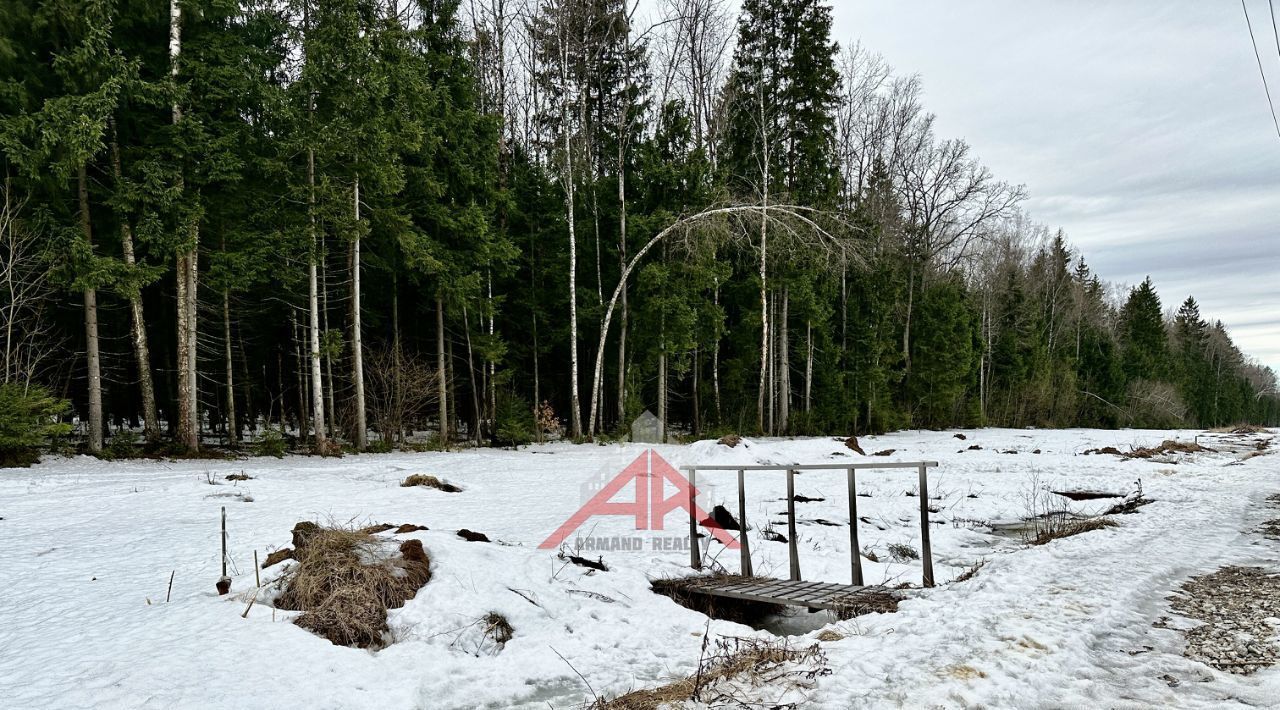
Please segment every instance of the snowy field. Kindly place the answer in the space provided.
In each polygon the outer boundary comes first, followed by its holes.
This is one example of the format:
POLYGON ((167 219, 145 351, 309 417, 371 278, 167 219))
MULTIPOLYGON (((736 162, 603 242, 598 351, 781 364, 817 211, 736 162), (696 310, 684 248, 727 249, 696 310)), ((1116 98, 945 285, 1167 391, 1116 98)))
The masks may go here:
MULTIPOLYGON (((663 530, 636 531, 633 517, 595 516, 579 532, 594 539, 642 538, 642 549, 579 551, 583 557, 603 557, 606 573, 568 564, 540 545, 604 483, 646 451, 645 445, 546 445, 519 450, 177 462, 53 459, 31 469, 0 470, 0 706, 7 708, 564 708, 685 677, 696 669, 704 636, 791 636, 794 644, 811 645, 824 629, 845 637, 821 644, 833 671, 808 689, 802 707, 1274 707, 1280 697, 1280 669, 1237 677, 1183 657, 1180 624, 1166 600, 1187 578, 1233 563, 1278 568, 1278 543, 1255 533, 1260 524, 1280 514, 1266 498, 1280 492, 1280 455, 1247 456, 1259 439, 1197 432, 976 430, 962 442, 950 432, 906 432, 862 439, 866 453, 894 448, 891 457, 859 456, 834 438, 749 440, 732 449, 712 441, 653 447, 673 465, 937 460, 929 475, 937 588, 909 590, 898 611, 841 621, 801 609, 756 629, 703 616, 649 590, 649 579, 688 573, 687 516, 671 512, 663 530), (290 544, 290 528, 303 519, 344 524, 415 523, 430 530, 393 537, 421 539, 432 561, 433 579, 388 621, 396 642, 377 652, 336 646, 288 622, 297 615, 259 603, 241 618, 255 587, 253 557, 290 544), (1052 504, 1086 514, 1100 512, 1117 500, 1069 501, 1048 490, 1133 491, 1138 481, 1151 503, 1107 528, 1033 547, 998 529, 1052 504), (1198 438, 1217 453, 1173 454, 1148 461, 1082 452, 1198 438), (233 593, 217 597, 219 510, 226 506, 233 593), (509 618, 515 635, 501 650, 483 635, 479 618, 496 611, 509 618), (463 488, 459 494, 398 485, 414 473, 434 474, 463 488), (494 543, 466 542, 454 533, 462 528, 485 533, 494 543), (951 580, 985 559, 972 580, 951 580), (244 472, 253 479, 227 482, 225 475, 244 472)), ((859 472, 860 543, 881 561, 863 560, 867 583, 921 583, 920 561, 890 562, 889 544, 920 545, 915 471, 859 472)), ((796 503, 801 567, 805 580, 849 582, 848 510, 843 472, 798 474, 796 493, 823 501, 796 503)), ((748 475, 748 518, 756 573, 786 578, 787 545, 760 537, 769 523, 786 533, 784 474, 748 475)), ((734 473, 700 476, 709 500, 737 511, 734 473)), ((739 553, 705 541, 708 558, 736 573, 739 553)), ((265 586, 282 568, 262 571, 265 586)))

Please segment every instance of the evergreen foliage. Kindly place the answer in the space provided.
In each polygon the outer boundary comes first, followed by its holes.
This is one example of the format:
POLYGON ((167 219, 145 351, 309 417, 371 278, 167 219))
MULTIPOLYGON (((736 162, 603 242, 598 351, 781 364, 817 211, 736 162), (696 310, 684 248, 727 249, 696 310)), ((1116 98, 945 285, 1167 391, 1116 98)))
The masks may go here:
POLYGON ((683 15, 643 28, 626 0, 536 0, 517 13, 510 3, 449 0, 0 0, 0 256, 18 252, 18 222, 50 244, 51 263, 28 261, 22 276, 40 287, 0 289, 0 315, 21 313, 21 347, 5 344, 0 403, 0 455, 20 458, 68 428, 58 392, 85 423, 100 398, 103 434, 142 426, 148 408, 142 373, 152 373, 157 413, 146 436, 179 439, 179 269, 196 265, 196 397, 206 442, 257 439, 257 452, 276 455, 321 424, 339 441, 356 442, 358 371, 378 383, 363 394, 393 424, 367 438, 404 446, 415 431, 439 431, 438 447, 462 440, 513 446, 534 439, 533 404, 558 414, 568 434, 627 430, 631 419, 650 408, 678 433, 855 434, 915 426, 1138 426, 1280 424, 1275 372, 1251 361, 1190 296, 1169 319, 1150 277, 1118 300, 1069 243, 1020 211, 1021 188, 998 182, 960 140, 938 138, 915 79, 899 77, 860 47, 843 53, 832 37, 832 5, 821 0, 744 0, 736 20, 707 3, 704 26, 683 15), (102 357, 33 358, 22 353, 88 353, 92 342, 102 357), (673 223, 683 225, 632 264, 638 251, 673 223), (740 207, 724 218, 688 220, 708 209, 740 207), (794 209, 786 220, 754 208, 794 209), (598 422, 580 403, 600 400, 598 422), (138 332, 151 344, 144 365, 138 332))

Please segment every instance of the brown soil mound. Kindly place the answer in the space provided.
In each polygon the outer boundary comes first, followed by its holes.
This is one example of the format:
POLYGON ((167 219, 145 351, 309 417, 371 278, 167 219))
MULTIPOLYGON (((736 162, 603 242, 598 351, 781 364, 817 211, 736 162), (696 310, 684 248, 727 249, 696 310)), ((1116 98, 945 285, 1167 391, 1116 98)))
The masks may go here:
POLYGON ((490 539, 485 534, 465 529, 457 530, 457 536, 465 540, 472 542, 490 542, 490 539))
POLYGON ((274 604, 279 608, 304 612, 294 623, 339 645, 377 649, 387 644, 387 609, 402 607, 431 577, 430 562, 419 540, 404 541, 396 555, 392 544, 362 531, 339 528, 323 528, 313 523, 301 523, 294 528, 295 549, 292 554, 297 563, 280 579, 281 592, 274 604))
POLYGON ((1181 442, 1174 440, 1166 440, 1156 447, 1138 447, 1123 456, 1130 458, 1148 459, 1160 455, 1174 453, 1187 453, 1216 452, 1215 450, 1203 446, 1195 442, 1181 442))
POLYGON ((461 492, 461 488, 453 484, 441 481, 438 477, 430 475, 418 474, 414 474, 406 478, 401 485, 403 487, 410 487, 421 486, 433 488, 446 492, 452 493, 461 492))
POLYGON ((741 436, 734 434, 729 434, 720 438, 717 443, 732 448, 736 447, 742 440, 741 436))

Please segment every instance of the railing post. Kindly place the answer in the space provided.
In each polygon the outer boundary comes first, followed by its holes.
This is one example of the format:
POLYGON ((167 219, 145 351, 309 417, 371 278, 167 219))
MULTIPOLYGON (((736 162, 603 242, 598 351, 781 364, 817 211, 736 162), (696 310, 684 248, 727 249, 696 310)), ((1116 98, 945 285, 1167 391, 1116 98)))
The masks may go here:
POLYGON ((739 525, 740 563, 740 573, 745 576, 754 576, 750 554, 745 504, 745 491, 744 470, 739 469, 737 473, 739 514, 738 519, 739 525))
POLYGON ((855 586, 863 586, 864 583, 860 557, 860 546, 858 536, 858 518, 856 496, 855 469, 849 468, 847 472, 848 493, 850 524, 851 584, 855 586))
POLYGON ((796 534, 794 477, 795 471, 789 468, 787 472, 787 502, 790 581, 801 581, 796 534))
POLYGON ((689 487, 688 502, 691 567, 695 570, 700 570, 701 566, 696 515, 696 468, 689 469, 688 481, 689 487))
POLYGON ((921 518, 921 537, 923 572, 923 586, 928 587, 933 587, 935 583, 933 570, 930 538, 929 505, 927 477, 927 466, 922 462, 918 467, 919 475, 919 493, 921 518))

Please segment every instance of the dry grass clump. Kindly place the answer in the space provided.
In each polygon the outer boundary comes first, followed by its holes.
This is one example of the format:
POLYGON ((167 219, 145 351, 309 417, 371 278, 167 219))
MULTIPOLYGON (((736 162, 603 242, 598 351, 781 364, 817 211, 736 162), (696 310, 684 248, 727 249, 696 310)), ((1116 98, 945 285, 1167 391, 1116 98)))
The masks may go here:
POLYGON ((856 436, 851 436, 844 440, 844 445, 849 449, 861 455, 866 456, 864 449, 861 446, 856 436))
POLYGON ((242 481, 251 480, 254 478, 252 476, 248 475, 242 471, 242 472, 225 476, 225 480, 232 481, 242 481))
POLYGON ((801 691, 811 686, 814 678, 831 674, 826 657, 818 644, 802 648, 793 648, 784 640, 751 639, 731 637, 717 639, 709 649, 705 643, 697 671, 693 674, 657 688, 637 690, 610 700, 598 699, 588 707, 594 710, 657 710, 670 707, 678 707, 691 700, 711 707, 752 707, 793 708, 801 706, 799 702, 779 703, 773 699, 792 690, 801 691), (767 688, 770 701, 764 704, 756 697, 758 688, 767 688))
POLYGON ((895 613, 902 598, 888 589, 881 587, 867 587, 842 599, 839 608, 833 611, 837 618, 844 620, 872 613, 895 613))
POLYGON ((489 612, 483 619, 485 626, 484 635, 492 640, 497 647, 501 648, 514 637, 514 629, 505 616, 497 612, 489 612))
POLYGON ((446 492, 452 493, 461 492, 461 488, 453 484, 441 481, 438 477, 432 475, 418 474, 413 474, 408 477, 402 482, 401 487, 410 487, 421 486, 433 488, 446 492))
POLYGON ((320 527, 312 523, 300 523, 295 529, 293 558, 297 561, 280 579, 281 592, 274 603, 278 608, 303 611, 294 623, 328 639, 335 644, 365 648, 379 648, 385 644, 387 609, 402 607, 431 577, 430 562, 419 540, 408 540, 401 544, 396 555, 393 545, 366 532, 336 527, 320 527))
POLYGON ((717 443, 726 446, 730 448, 734 448, 741 443, 742 437, 737 434, 727 434, 719 439, 717 443))
POLYGON ((1042 545, 1051 541, 1091 531, 1118 526, 1116 522, 1107 518, 1096 517, 1077 520, 1063 518, 1059 519, 1047 519, 1046 523, 1038 526, 1035 535, 1028 540, 1029 545, 1042 545))
MULTIPOLYGON (((680 605, 713 618, 731 621, 748 625, 756 624, 766 618, 781 613, 784 609, 784 605, 710 595, 698 589, 694 583, 708 581, 706 576, 662 578, 651 581, 651 591, 667 596, 680 605)), ((726 584, 749 581, 750 577, 724 573, 709 576, 713 582, 726 584)))
POLYGON ((955 582, 964 582, 974 578, 981 568, 986 564, 987 560, 984 559, 969 567, 952 581, 955 582))
POLYGON ((1124 455, 1128 458, 1148 459, 1159 455, 1173 453, 1190 453, 1215 452, 1215 450, 1205 447, 1195 442, 1181 442, 1174 440, 1165 440, 1160 445, 1153 447, 1138 447, 1124 455))

